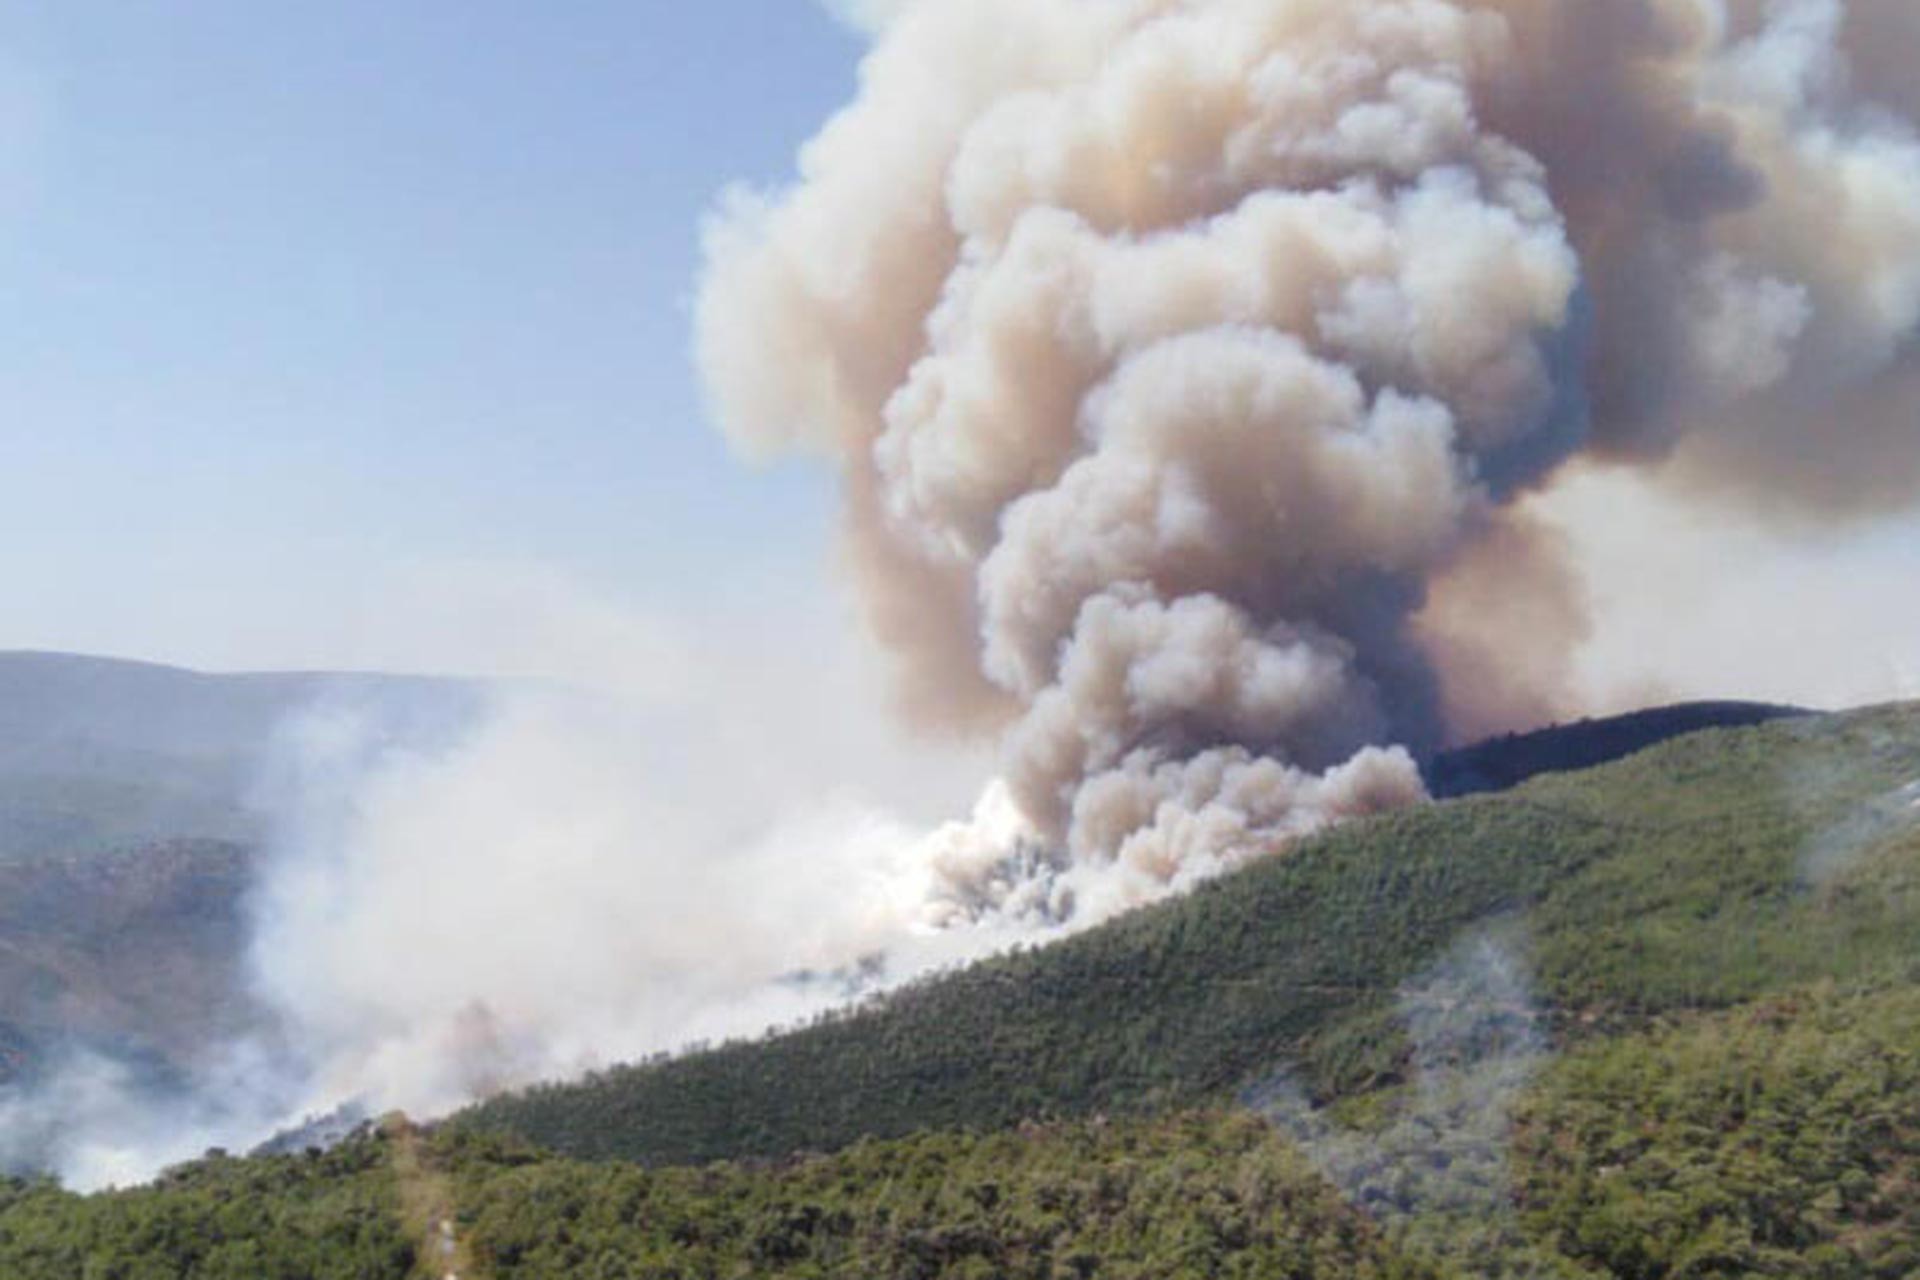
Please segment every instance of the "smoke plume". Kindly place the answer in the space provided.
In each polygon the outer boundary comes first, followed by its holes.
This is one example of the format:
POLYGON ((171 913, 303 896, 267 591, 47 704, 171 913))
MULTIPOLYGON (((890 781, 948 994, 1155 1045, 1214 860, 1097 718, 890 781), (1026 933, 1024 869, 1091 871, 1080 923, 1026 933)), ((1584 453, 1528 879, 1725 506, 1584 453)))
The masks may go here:
MULTIPOLYGON (((731 194, 710 224, 695 346, 719 421, 745 453, 823 452, 843 475, 847 554, 873 629, 895 657, 902 705, 924 725, 998 735, 1006 794, 1057 871, 1108 866, 1149 891, 1330 819, 1418 799, 1416 756, 1450 737, 1551 713, 1569 704, 1567 655, 1587 626, 1575 567, 1521 501, 1552 489, 1574 459, 1642 471, 1649 482, 1781 522, 1851 522, 1909 506, 1920 489, 1920 144, 1907 69, 1920 54, 1920 11, 1902 4, 1792 0, 916 0, 878 30, 854 100, 807 145, 790 189, 731 194)), ((1005 882, 1007 862, 977 853, 949 861, 1005 882)), ((955 899, 994 906, 995 892, 961 882, 955 899)))
MULTIPOLYGON (((824 454, 840 469, 849 570, 914 724, 998 744, 998 774, 970 818, 931 833, 831 793, 835 747, 855 709, 790 619, 771 653, 763 599, 746 652, 717 674, 648 656, 635 715, 520 691, 463 742, 431 753, 369 750, 350 716, 306 721, 260 898, 254 981, 286 1040, 244 1060, 270 1096, 136 1152, 42 1131, 32 1107, 0 1109, 0 1128, 94 1181, 134 1175, 204 1136, 351 1103, 433 1110, 500 1086, 807 1015, 853 990, 1106 915, 1338 819, 1419 801, 1418 757, 1445 741, 1549 717, 1579 702, 1575 654, 1594 617, 1576 551, 1548 515, 1557 500, 1607 516, 1621 475, 1657 510, 1768 531, 1852 530, 1920 496, 1920 8, 1900 0, 845 0, 834 8, 873 33, 855 99, 807 145, 790 188, 729 194, 709 224, 694 343, 718 422, 747 455, 824 454)), ((117 1133, 122 1081, 90 1071, 64 1104, 117 1133)))

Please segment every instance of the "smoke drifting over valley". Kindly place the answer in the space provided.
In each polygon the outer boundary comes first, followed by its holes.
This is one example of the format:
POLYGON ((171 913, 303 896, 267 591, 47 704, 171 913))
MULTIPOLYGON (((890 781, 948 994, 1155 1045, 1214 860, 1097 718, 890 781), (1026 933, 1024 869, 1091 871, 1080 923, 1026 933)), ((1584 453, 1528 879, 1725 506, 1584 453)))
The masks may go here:
POLYGON ((1408 803, 1422 794, 1413 756, 1453 737, 1551 715, 1576 704, 1568 657, 1589 625, 1576 562, 1530 509, 1565 476, 1600 465, 1631 469, 1691 502, 1811 527, 1904 509, 1920 490, 1920 142, 1899 68, 1920 52, 1920 20, 1909 7, 1816 0, 1512 0, 920 0, 895 11, 863 68, 858 98, 808 145, 790 190, 735 194, 711 225, 696 347, 721 422, 747 453, 825 452, 843 474, 848 555, 873 628, 895 656, 902 704, 925 725, 998 735, 1011 804, 1059 877, 1040 902, 1013 892, 990 850, 948 859, 960 902, 1067 915, 1086 895, 1132 901, 1340 816, 1408 803))

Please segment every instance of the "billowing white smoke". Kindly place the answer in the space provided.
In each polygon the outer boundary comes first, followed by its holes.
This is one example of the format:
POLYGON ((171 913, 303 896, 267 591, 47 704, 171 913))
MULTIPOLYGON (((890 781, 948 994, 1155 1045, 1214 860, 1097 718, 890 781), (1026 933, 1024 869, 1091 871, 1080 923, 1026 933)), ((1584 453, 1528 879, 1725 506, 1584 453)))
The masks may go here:
MULTIPOLYGON (((1407 803, 1422 793, 1409 748, 1559 708, 1583 610, 1555 542, 1515 509, 1581 456, 1659 468, 1660 481, 1815 520, 1898 508, 1920 489, 1920 149, 1893 47, 1920 57, 1920 9, 1781 0, 917 0, 878 34, 855 100, 807 146, 790 190, 732 194, 710 227, 696 349, 720 422, 749 454, 808 449, 835 457, 845 478, 848 552, 875 631, 897 655, 903 703, 929 723, 1000 734, 1008 793, 1063 879, 1115 866, 1129 896, 1206 871, 1337 816, 1407 803)), ((949 891, 978 910, 1035 907, 1000 860, 981 852, 948 863, 989 877, 949 891)))
POLYGON ((236 1044, 213 1048, 192 1088, 158 1085, 145 1073, 119 1060, 86 1049, 68 1048, 43 1065, 32 1085, 0 1088, 0 1174, 52 1171, 71 1187, 86 1190, 136 1183, 152 1177, 163 1165, 218 1147, 245 1147, 263 1138, 286 1114, 283 1067, 262 1054, 257 1044, 236 1044))
MULTIPOLYGON (((30 1085, 0 1090, 0 1171, 48 1167, 79 1189, 137 1181, 216 1145, 240 1151, 314 1117, 402 1110, 428 1117, 490 1092, 787 1024, 902 980, 1034 937, 1033 928, 943 928, 964 913, 939 886, 936 869, 963 852, 924 823, 979 780, 978 763, 903 754, 878 711, 861 710, 860 653, 839 653, 823 620, 785 610, 782 630, 806 655, 789 663, 736 651, 727 619, 705 617, 697 641, 663 626, 653 646, 632 646, 640 625, 570 632, 541 617, 540 632, 572 661, 602 656, 605 688, 584 692, 535 681, 500 684, 461 726, 410 734, 383 700, 332 698, 284 725, 258 796, 276 829, 260 856, 248 972, 262 1030, 239 1043, 211 1044, 176 1077, 79 1050, 49 1062, 30 1085), (932 801, 922 809, 895 802, 921 793, 932 801)), ((991 799, 964 829, 1011 849, 1020 834, 1010 804, 991 799)))
POLYGON ((705 1041, 783 1026, 861 991, 1012 940, 1004 935, 945 935, 923 834, 850 795, 827 794, 789 809, 726 794, 729 767, 752 768, 747 755, 658 706, 528 687, 508 692, 467 740, 426 754, 382 743, 355 709, 322 708, 293 725, 286 744, 283 825, 262 888, 253 964, 259 993, 307 1069, 299 1109, 317 1112, 344 1101, 427 1116, 494 1091, 705 1041))

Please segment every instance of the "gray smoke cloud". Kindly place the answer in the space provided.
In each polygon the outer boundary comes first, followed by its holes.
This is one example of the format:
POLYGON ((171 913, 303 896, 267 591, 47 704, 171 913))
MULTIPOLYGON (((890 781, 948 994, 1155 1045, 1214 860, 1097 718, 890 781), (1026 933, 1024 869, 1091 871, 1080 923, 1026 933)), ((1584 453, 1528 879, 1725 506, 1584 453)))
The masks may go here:
MULTIPOLYGON (((1518 501, 1552 488, 1574 459, 1643 469, 1661 483, 1783 519, 1845 521, 1907 507, 1920 489, 1920 145, 1904 71, 1920 53, 1920 16, 1908 5, 1779 0, 921 0, 893 9, 862 68, 858 96, 807 145, 791 188, 730 194, 710 224, 695 346, 719 422, 746 454, 825 453, 844 478, 847 554, 873 629, 896 657, 902 705, 923 724, 999 735, 1006 794, 1062 877, 1115 868, 1134 898, 1336 818, 1418 800, 1414 755, 1444 740, 1564 708, 1568 652, 1588 625, 1573 565, 1518 501)), ((976 853, 951 862, 1005 880, 1006 860, 976 853)), ((956 881, 956 901, 995 897, 956 881)))
POLYGON ((1552 1062, 1548 1038, 1524 957, 1525 939, 1509 925, 1498 924, 1463 938, 1400 992, 1398 1012, 1410 1049, 1408 1086, 1390 1096, 1383 1113, 1367 1128, 1348 1128, 1312 1102, 1288 1076, 1277 1076, 1246 1091, 1242 1101, 1284 1133, 1334 1185, 1403 1244, 1421 1248, 1472 1241, 1489 1275, 1534 1275, 1515 1243, 1510 1159, 1515 1112, 1535 1078, 1552 1062))

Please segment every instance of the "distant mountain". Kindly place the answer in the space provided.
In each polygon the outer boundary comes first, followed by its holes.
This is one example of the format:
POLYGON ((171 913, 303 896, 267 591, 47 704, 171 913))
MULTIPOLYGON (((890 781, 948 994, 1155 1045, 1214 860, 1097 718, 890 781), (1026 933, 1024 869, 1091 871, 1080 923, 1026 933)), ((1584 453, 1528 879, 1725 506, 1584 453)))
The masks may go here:
POLYGON ((0 864, 50 854, 67 856, 125 845, 196 839, 253 842, 263 831, 255 790, 274 743, 292 715, 307 708, 332 705, 377 709, 382 727, 398 737, 426 737, 454 732, 479 709, 480 687, 467 681, 362 674, 312 673, 214 675, 159 665, 66 654, 0 651, 0 864))

